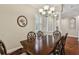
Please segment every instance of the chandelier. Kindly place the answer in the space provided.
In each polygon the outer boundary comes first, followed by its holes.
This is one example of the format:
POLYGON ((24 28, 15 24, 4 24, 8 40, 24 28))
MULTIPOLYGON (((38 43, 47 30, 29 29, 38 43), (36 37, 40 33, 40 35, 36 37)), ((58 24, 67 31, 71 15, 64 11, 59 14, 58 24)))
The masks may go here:
POLYGON ((43 8, 39 9, 39 13, 42 15, 47 17, 52 15, 56 17, 58 14, 58 12, 57 12, 55 7, 53 7, 55 6, 51 7, 48 5, 44 6, 43 8))

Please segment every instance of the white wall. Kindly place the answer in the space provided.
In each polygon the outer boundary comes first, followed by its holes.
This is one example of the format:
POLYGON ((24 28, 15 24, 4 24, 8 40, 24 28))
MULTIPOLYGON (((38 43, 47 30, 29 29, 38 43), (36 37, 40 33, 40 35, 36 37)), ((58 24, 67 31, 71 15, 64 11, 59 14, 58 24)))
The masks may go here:
POLYGON ((35 9, 32 7, 28 5, 0 5, 0 39, 4 41, 2 42, 4 42, 6 47, 8 51, 10 50, 21 46, 20 42, 21 40, 25 40, 27 37, 27 33, 30 31, 34 31, 35 27, 34 29, 35 26, 34 25, 35 20, 34 19, 35 9), (21 15, 23 15, 27 17, 28 23, 26 27, 22 27, 24 28, 18 26, 17 23, 17 17, 21 15))
POLYGON ((77 37, 77 33, 76 28, 72 29, 70 27, 69 20, 71 19, 66 18, 64 19, 62 19, 61 22, 61 26, 62 34, 68 33, 68 35, 73 37, 77 37))
POLYGON ((76 17, 76 28, 78 40, 79 42, 79 17, 76 17))

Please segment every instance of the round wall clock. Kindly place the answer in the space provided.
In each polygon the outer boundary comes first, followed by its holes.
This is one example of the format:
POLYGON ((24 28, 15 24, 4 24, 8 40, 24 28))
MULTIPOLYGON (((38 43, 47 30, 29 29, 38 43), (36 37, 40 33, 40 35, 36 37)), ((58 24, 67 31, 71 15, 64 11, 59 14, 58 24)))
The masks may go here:
POLYGON ((22 15, 23 16, 19 16, 17 19, 17 24, 21 27, 25 27, 27 24, 27 18, 26 17, 22 15))

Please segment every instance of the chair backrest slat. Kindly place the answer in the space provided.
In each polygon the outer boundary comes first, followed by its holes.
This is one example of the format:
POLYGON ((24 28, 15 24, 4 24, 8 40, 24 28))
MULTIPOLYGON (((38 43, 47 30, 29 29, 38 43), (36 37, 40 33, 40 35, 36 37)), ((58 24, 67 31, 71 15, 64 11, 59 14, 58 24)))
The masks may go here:
POLYGON ((1 39, 0 42, 0 54, 2 55, 6 55, 7 53, 6 48, 3 42, 2 41, 1 39))

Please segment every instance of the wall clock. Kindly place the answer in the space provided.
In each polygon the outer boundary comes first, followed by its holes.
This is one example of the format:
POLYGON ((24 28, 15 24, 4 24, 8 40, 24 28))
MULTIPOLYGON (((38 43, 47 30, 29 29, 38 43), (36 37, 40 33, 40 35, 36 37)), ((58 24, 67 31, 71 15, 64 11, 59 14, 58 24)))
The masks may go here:
POLYGON ((24 16, 22 15, 18 17, 17 20, 17 24, 21 27, 25 27, 27 24, 27 18, 24 16))

